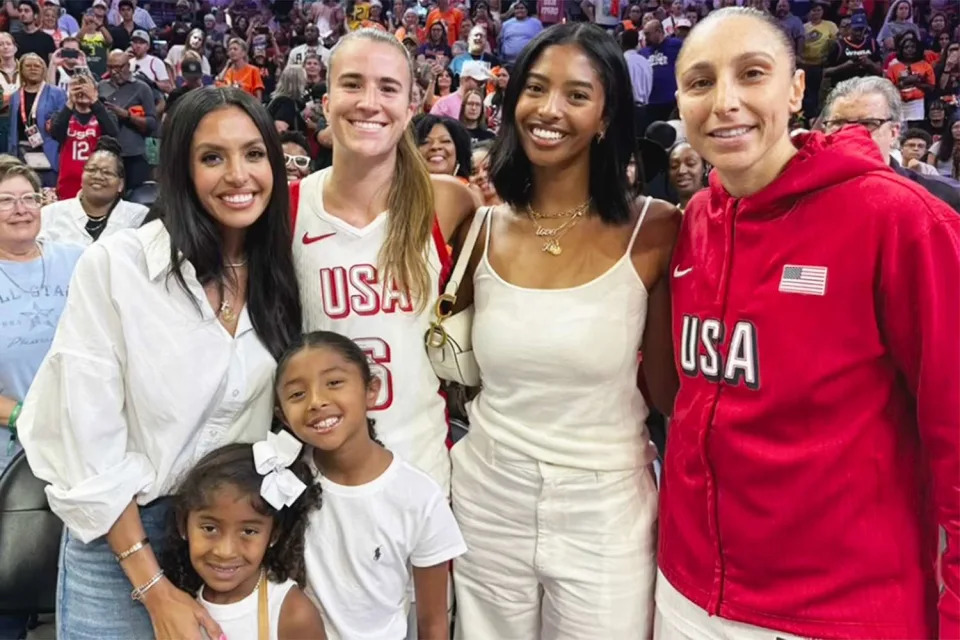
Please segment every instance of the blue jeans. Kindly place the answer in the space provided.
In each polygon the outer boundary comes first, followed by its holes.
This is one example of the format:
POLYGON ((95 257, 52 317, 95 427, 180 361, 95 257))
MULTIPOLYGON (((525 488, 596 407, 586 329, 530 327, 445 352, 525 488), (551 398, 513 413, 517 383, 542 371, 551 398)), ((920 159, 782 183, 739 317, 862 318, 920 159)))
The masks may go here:
MULTIPOLYGON (((57 595, 57 636, 59 640, 153 640, 154 636, 151 620, 142 604, 131 599, 132 586, 116 560, 105 538, 99 538, 86 545, 65 529, 60 553, 57 595)), ((155 553, 159 553, 162 547, 169 501, 161 501, 140 509, 141 520, 155 553)))

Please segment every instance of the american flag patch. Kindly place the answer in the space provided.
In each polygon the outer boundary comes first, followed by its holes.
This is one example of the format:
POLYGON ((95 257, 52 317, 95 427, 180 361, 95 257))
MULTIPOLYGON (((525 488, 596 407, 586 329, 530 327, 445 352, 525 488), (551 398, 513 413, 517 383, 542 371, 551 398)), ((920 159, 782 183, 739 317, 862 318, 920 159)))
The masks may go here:
POLYGON ((824 296, 825 292, 827 279, 827 268, 815 266, 784 265, 779 287, 779 292, 824 296))

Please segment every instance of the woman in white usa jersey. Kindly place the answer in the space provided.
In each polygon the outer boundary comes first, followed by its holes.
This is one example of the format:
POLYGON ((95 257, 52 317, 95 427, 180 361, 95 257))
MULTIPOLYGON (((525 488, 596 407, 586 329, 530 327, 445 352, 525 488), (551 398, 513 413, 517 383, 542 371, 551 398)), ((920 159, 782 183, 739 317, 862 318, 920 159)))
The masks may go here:
POLYGON ((449 176, 430 176, 408 128, 417 107, 410 101, 414 70, 406 50, 392 35, 364 28, 341 39, 330 58, 328 90, 322 105, 333 136, 333 166, 291 186, 295 257, 306 331, 330 330, 353 338, 365 351, 383 385, 374 412, 379 437, 387 447, 432 476, 446 492, 449 488, 449 460, 446 447, 447 426, 444 400, 424 349, 424 336, 449 258, 446 245, 463 219, 472 214, 477 205, 467 187, 449 176))

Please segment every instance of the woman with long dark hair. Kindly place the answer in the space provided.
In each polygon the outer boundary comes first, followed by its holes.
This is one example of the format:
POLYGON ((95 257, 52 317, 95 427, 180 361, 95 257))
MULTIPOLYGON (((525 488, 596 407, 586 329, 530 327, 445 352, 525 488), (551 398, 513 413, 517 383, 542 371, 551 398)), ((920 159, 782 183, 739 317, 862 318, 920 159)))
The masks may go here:
POLYGON ((677 382, 671 348, 668 262, 681 217, 673 205, 641 196, 641 185, 627 181, 627 163, 637 155, 630 76, 616 41, 596 25, 569 23, 543 30, 520 54, 503 98, 503 122, 491 153, 492 180, 505 204, 489 211, 471 258, 472 287, 464 286, 457 306, 474 303, 473 344, 484 387, 468 407, 471 430, 451 451, 453 507, 469 550, 454 565, 459 638, 646 638, 651 634, 656 556, 657 490, 651 465, 657 454, 645 424, 649 409, 637 387, 638 351, 642 351, 645 376, 655 405, 669 414, 677 382))
POLYGON ((960 376, 957 328, 960 324, 960 217, 931 193, 890 169, 870 132, 899 121, 882 100, 855 102, 875 117, 852 121, 831 133, 791 133, 788 124, 803 102, 804 78, 796 66, 794 45, 769 13, 733 6, 710 14, 691 31, 676 62, 678 106, 689 143, 712 168, 708 187, 690 199, 672 257, 672 327, 682 381, 670 423, 662 478, 655 638, 713 640, 728 638, 960 638, 960 376))
POLYGON ((289 204, 282 152, 272 119, 255 99, 239 90, 204 88, 189 92, 178 102, 177 117, 165 120, 155 220, 91 245, 78 263, 56 337, 23 406, 18 428, 33 472, 47 483, 51 508, 66 524, 59 579, 58 636, 66 638, 200 638, 201 625, 211 639, 220 637, 220 630, 191 594, 178 591, 161 572, 155 554, 164 548, 162 525, 177 478, 207 452, 228 443, 263 440, 274 415, 272 383, 276 360, 301 329, 301 316, 290 246, 289 204))

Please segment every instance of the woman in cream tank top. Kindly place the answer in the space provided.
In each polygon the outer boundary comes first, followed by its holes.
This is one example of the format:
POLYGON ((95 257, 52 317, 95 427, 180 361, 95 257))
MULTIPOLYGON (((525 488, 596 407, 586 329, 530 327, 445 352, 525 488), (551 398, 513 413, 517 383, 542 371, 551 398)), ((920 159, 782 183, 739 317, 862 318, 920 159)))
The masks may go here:
POLYGON ((672 356, 667 269, 680 213, 669 204, 636 195, 638 188, 627 181, 626 167, 635 146, 628 72, 616 43, 594 25, 564 24, 543 31, 520 55, 504 99, 504 126, 491 154, 491 176, 505 205, 477 213, 485 217, 483 233, 471 256, 472 282, 465 283, 457 306, 474 303, 473 346, 482 376, 482 390, 469 406, 470 433, 451 450, 453 507, 469 550, 454 563, 458 618, 455 633, 461 639, 646 639, 652 631, 658 496, 650 465, 656 454, 644 424, 648 409, 637 387, 638 353, 641 349, 649 388, 658 408, 669 413, 677 382, 672 356))

